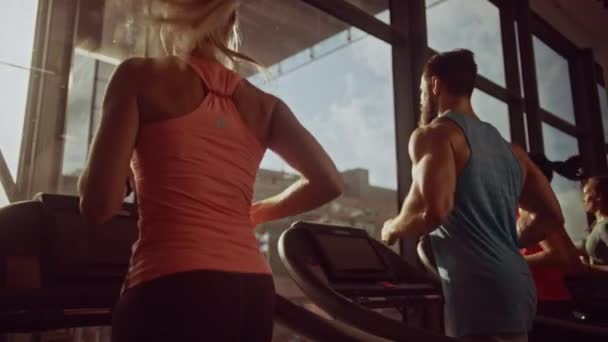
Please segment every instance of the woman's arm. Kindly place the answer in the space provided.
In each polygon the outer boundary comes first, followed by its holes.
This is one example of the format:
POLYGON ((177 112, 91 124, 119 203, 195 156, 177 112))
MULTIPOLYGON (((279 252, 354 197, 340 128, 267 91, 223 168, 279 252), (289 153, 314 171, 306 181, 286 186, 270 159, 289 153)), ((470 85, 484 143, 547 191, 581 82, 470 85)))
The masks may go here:
POLYGON ((139 125, 139 115, 137 101, 139 78, 140 59, 131 59, 125 61, 117 68, 107 89, 103 106, 103 112, 100 127, 95 137, 86 167, 79 180, 80 205, 81 213, 85 221, 96 224, 104 223, 116 214, 122 205, 126 190, 126 182, 130 175, 130 162, 135 144, 139 125))
POLYGON ((524 255, 524 258, 528 264, 532 268, 536 267, 557 266, 562 265, 559 257, 555 251, 545 249, 541 241, 542 250, 533 254, 524 255))
POLYGON ((277 195, 253 204, 251 211, 251 219, 256 224, 299 214, 316 208, 338 197, 343 192, 343 182, 342 177, 330 157, 316 140, 298 121, 286 104, 277 99, 273 109, 267 146, 301 174, 301 178, 284 191, 277 195))

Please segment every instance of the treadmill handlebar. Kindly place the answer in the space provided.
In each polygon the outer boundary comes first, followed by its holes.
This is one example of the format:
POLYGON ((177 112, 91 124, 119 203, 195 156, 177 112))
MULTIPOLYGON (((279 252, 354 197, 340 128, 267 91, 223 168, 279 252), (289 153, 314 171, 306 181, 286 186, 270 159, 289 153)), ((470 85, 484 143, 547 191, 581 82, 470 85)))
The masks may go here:
POLYGON ((310 299, 335 318, 355 327, 359 327, 372 334, 394 341, 416 341, 439 342, 455 341, 455 339, 427 331, 419 328, 411 327, 367 309, 347 299, 326 284, 306 266, 306 262, 300 260, 304 254, 297 250, 304 240, 305 228, 300 228, 295 224, 283 233, 279 239, 278 248, 281 259, 288 272, 295 282, 310 299), (287 247, 289 244, 294 249, 287 247))

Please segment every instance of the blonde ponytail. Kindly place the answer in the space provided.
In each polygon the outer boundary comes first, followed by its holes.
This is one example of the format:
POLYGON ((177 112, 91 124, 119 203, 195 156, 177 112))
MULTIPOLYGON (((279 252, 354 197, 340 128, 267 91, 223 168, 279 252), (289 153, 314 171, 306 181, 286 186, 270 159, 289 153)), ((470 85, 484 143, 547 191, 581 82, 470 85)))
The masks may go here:
POLYGON ((240 42, 240 36, 238 26, 238 9, 240 5, 240 0, 144 0, 147 9, 145 17, 150 22, 160 27, 160 39, 164 49, 167 54, 183 56, 195 53, 201 53, 213 58, 233 69, 241 62, 245 62, 260 67, 254 59, 239 52, 240 42))

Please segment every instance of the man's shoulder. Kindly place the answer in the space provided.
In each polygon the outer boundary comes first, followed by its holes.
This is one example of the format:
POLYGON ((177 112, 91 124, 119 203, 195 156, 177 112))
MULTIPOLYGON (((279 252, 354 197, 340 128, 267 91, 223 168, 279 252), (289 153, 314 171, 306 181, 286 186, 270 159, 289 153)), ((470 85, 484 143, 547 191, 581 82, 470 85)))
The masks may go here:
POLYGON ((452 123, 448 120, 436 120, 426 125, 422 126, 415 129, 412 135, 412 140, 426 140, 438 138, 444 138, 449 137, 453 135, 461 133, 461 131, 456 124, 452 123))
POLYGON ((434 122, 427 125, 419 127, 413 132, 410 139, 409 148, 410 156, 415 160, 419 160, 423 155, 446 150, 451 149, 458 135, 463 133, 458 131, 458 128, 452 127, 450 125, 439 122, 434 122))

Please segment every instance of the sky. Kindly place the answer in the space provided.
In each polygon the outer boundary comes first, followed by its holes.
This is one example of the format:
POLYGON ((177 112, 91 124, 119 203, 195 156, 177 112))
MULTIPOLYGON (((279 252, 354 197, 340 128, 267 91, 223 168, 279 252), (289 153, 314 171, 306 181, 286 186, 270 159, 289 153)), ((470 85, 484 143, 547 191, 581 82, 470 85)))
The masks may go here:
MULTIPOLYGON (((5 158, 14 180, 16 175, 24 116, 26 99, 30 73, 27 69, 31 64, 35 19, 37 0, 2 0, 2 9, 0 13, 0 139, 0 150, 5 158), (16 65, 26 68, 21 68, 8 65, 16 65)), ((0 189, 0 205, 7 204, 7 200, 4 189, 0 189)))
MULTIPOLYGON (((371 184, 396 190, 396 162, 394 120, 393 89, 391 63, 391 49, 389 45, 375 38, 368 36, 363 39, 353 43, 292 72, 275 78, 266 84, 255 82, 263 89, 276 95, 285 101, 303 124, 318 140, 326 149, 340 170, 359 168, 369 169, 371 184)), ((263 168, 291 171, 277 156, 269 153, 261 164, 263 168)), ((340 39, 343 35, 338 35, 334 44, 338 46, 342 44, 340 39)))
MULTIPOLYGON (((283 69, 299 68, 275 77, 269 82, 256 82, 260 87, 283 98, 300 120, 313 134, 326 149, 341 170, 364 168, 369 170, 371 184, 392 189, 396 189, 396 148, 395 144, 393 88, 390 45, 354 29, 355 41, 347 45, 345 31, 312 48, 327 54, 309 62, 310 51, 305 51, 283 62, 283 69)), ((5 66, 2 62, 25 66, 30 65, 36 0, 3 0, 3 10, 0 15, 0 95, 0 149, 7 161, 14 178, 17 166, 29 72, 19 68, 5 66)), ((504 87, 505 81, 498 9, 486 0, 427 0, 428 45, 438 51, 467 48, 475 52, 480 74, 504 87)), ((541 106, 570 122, 574 118, 568 66, 564 59, 538 39, 533 39, 534 45, 541 106)), ((506 140, 510 139, 507 104, 477 90, 473 96, 473 105, 481 119, 494 125, 506 140)), ((578 184, 557 178, 553 183, 571 228, 585 225, 578 184)), ((65 141, 72 147, 66 149, 64 173, 81 168, 87 151, 79 141, 85 140, 85 120, 80 124, 69 126, 65 141)), ((548 158, 561 161, 578 152, 576 141, 547 126, 544 137, 548 158)), ((263 167, 278 170, 293 171, 277 157, 269 152, 262 163, 263 167)), ((69 100, 78 102, 74 95, 81 80, 70 81, 73 92, 69 100)), ((602 95, 604 113, 608 112, 605 91, 602 95)), ((380 14, 380 19, 388 21, 388 12, 380 14)), ((7 203, 0 190, 0 205, 7 203)), ((75 119, 86 117, 71 113, 75 119)))

